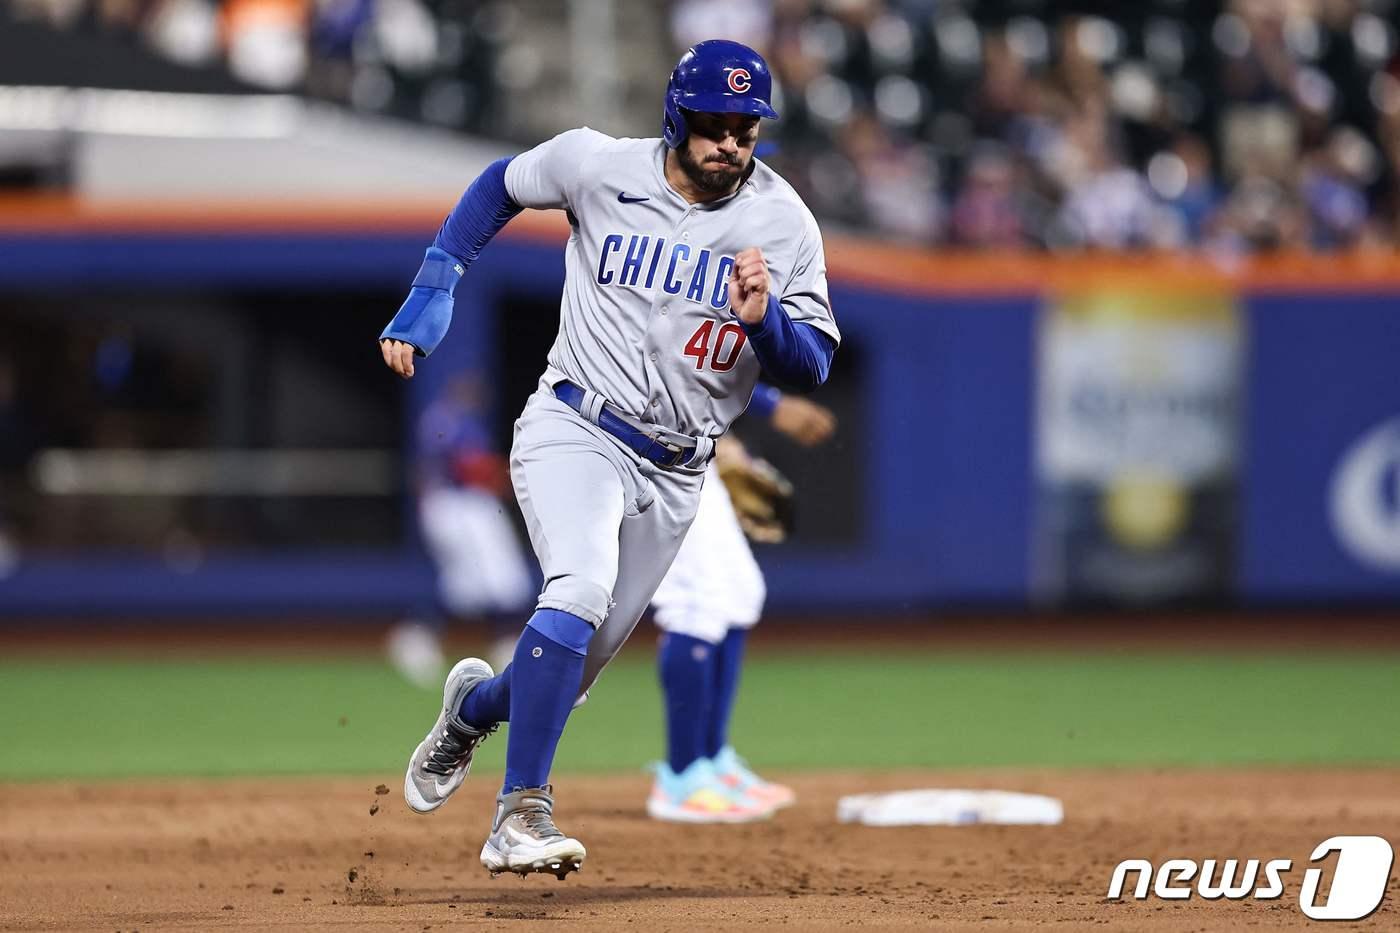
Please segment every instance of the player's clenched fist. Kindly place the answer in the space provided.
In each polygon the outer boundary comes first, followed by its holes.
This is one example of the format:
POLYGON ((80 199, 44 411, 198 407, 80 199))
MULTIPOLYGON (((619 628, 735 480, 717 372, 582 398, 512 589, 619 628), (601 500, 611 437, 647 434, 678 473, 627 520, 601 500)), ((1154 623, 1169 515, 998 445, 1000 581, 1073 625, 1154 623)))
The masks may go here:
POLYGON ((751 325, 761 324, 766 312, 770 286, 769 274, 766 262, 760 249, 754 247, 741 251, 736 257, 728 285, 730 307, 741 322, 751 325))
POLYGON ((385 339, 380 341, 380 346, 385 363, 396 373, 405 378, 411 378, 414 374, 414 367, 413 363, 415 352, 413 345, 405 342, 393 339, 385 339))

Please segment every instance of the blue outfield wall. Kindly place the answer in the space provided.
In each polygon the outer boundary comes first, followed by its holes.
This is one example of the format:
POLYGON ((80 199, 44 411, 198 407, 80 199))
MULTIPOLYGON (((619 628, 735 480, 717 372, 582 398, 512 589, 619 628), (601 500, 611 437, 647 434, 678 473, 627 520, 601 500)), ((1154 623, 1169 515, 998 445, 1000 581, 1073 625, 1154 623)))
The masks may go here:
POLYGON ((1250 347, 1240 589, 1249 600, 1400 602, 1400 304, 1398 295, 1256 296, 1249 301, 1250 347))
MULTIPOLYGON (((831 292, 842 330, 864 359, 860 394, 864 432, 864 524, 857 544, 839 548, 766 547, 761 554, 773 609, 898 610, 945 606, 1019 607, 1031 603, 1032 462, 1037 295, 1003 297, 883 293, 837 281, 831 292)), ((1241 601, 1400 600, 1400 563, 1385 565, 1389 535, 1400 534, 1400 446, 1392 447, 1383 425, 1400 415, 1400 321, 1387 296, 1247 296, 1244 302, 1248 336, 1242 520, 1237 596, 1241 601), (1363 452, 1345 501, 1357 544, 1342 544, 1330 504, 1339 461, 1368 432, 1382 431, 1363 452)), ((414 604, 430 584, 431 572, 420 552, 407 548, 387 553, 296 552, 212 557, 195 569, 180 571, 145 557, 34 559, 0 582, 0 613, 328 611, 393 612, 414 604)), ((209 288, 321 283, 394 289, 410 282, 431 230, 421 235, 91 235, 0 238, 0 290, 62 284, 76 292, 106 284, 209 288)), ((492 244, 458 288, 457 318, 445 344, 406 387, 406 404, 417 407, 459 366, 493 368, 496 328, 510 323, 497 309, 506 295, 556 301, 564 271, 559 244, 505 237, 492 244)))

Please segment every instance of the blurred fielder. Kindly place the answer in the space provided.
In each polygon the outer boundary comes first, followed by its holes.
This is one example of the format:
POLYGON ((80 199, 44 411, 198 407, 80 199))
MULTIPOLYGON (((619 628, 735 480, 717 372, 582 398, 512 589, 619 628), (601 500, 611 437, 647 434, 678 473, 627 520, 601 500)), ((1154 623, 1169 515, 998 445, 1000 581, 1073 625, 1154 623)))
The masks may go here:
POLYGON ((707 41, 687 50, 671 76, 664 103, 663 139, 615 139, 587 128, 568 131, 525 153, 493 163, 472 185, 443 224, 402 308, 380 337, 384 362, 403 377, 413 376, 415 352, 426 355, 440 342, 450 321, 453 288, 484 246, 521 207, 565 210, 570 226, 559 332, 541 379, 515 426, 510 476, 546 581, 509 666, 498 675, 481 659, 464 659, 449 672, 438 720, 411 756, 403 786, 408 805, 421 813, 437 809, 461 785, 477 744, 501 722, 509 721, 505 776, 481 861, 490 872, 551 872, 562 878, 584 863, 585 846, 556 828, 549 772, 569 711, 627 639, 668 569, 694 516, 716 442, 748 404, 761 369, 785 385, 807 390, 824 382, 840 336, 829 305, 821 237, 816 221, 789 185, 753 156, 761 118, 775 118, 767 63, 753 50, 733 42, 707 41))
MULTIPOLYGON (((698 512, 681 547, 653 599, 654 622, 663 633, 658 648, 658 671, 663 690, 667 729, 667 760, 654 765, 656 777, 646 811, 657 820, 703 823, 737 823, 766 818, 796 800, 791 789, 762 779, 750 769, 728 742, 728 727, 737 692, 747 633, 760 619, 766 593, 763 577, 747 541, 776 542, 786 536, 784 505, 791 487, 764 462, 750 457, 736 438, 724 437, 707 474, 698 512)), ((775 428, 806 447, 829 439, 837 421, 826 408, 760 383, 746 413, 768 417, 775 428)))
POLYGON ((421 537, 437 574, 437 603, 420 618, 404 620, 390 632, 387 648, 390 661, 401 674, 420 687, 440 684, 444 667, 441 643, 442 613, 450 620, 483 620, 494 635, 491 657, 512 652, 521 614, 527 610, 536 592, 517 529, 505 511, 513 506, 507 462, 494 448, 486 418, 490 391, 475 374, 450 379, 443 393, 424 410, 417 426, 417 513, 421 537))

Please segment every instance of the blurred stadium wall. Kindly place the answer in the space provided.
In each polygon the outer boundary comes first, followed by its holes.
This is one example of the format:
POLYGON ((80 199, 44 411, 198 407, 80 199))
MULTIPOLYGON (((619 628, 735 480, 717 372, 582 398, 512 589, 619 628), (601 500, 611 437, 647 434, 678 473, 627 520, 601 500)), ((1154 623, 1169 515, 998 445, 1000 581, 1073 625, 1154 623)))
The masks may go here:
MULTIPOLYGON (((821 399, 838 411, 842 431, 829 449, 803 455, 752 424, 739 432, 796 480, 801 495, 796 539, 761 553, 775 610, 888 610, 971 607, 1395 604, 1400 598, 1400 313, 1400 265, 1387 224, 1389 69, 1395 49, 1392 5, 1356 4, 1340 24, 1333 9, 1300 4, 1281 48, 1297 89, 1341 68, 1303 34, 1344 37, 1376 111, 1367 119, 1336 111, 1317 124, 1313 97, 1247 112, 1199 108, 1144 142, 1137 60, 1169 70, 1173 35, 1185 45, 1174 76, 1148 73, 1166 106, 1202 42, 1230 67, 1266 50, 1272 20, 1249 4, 1152 3, 1115 19, 1075 15, 1074 5, 869 3, 728 5, 774 47, 792 111, 774 155, 823 216, 834 304, 847 340, 821 399), (1050 106, 1020 114, 1109 159, 1018 218, 1012 239, 982 197, 1037 167, 943 119, 960 114, 979 126, 989 104, 958 101, 948 88, 1005 90, 1002 57, 1017 55, 1027 75, 1072 73, 1086 99, 1105 101, 1099 133, 1050 106), (1200 139, 1222 181, 1207 224, 1183 201, 1200 139), (1256 167, 1228 171, 1241 119, 1264 138, 1289 119, 1281 142, 1256 167), (850 215, 819 197, 840 183, 865 208, 850 215), (1297 189, 1258 194, 1275 158, 1297 189), (1349 190, 1343 176, 1367 154, 1382 167, 1349 190), (893 73, 915 87, 919 126, 912 119, 893 73), (1330 171, 1334 185, 1308 202, 1308 180, 1330 171), (826 69, 800 81, 796 49, 826 69), (926 224, 889 207, 923 202, 926 224), (1357 125, 1369 151, 1331 131, 1357 125), (871 125, 895 142, 869 149, 871 125)), ((565 225, 556 217, 519 217, 459 286, 457 318, 445 344, 407 385, 386 374, 374 345, 445 211, 486 162, 572 124, 650 135, 666 70, 695 13, 690 3, 354 4, 255 16, 247 4, 160 3, 124 19, 107 6, 13 1, 0 9, 0 615, 395 611, 411 606, 432 584, 412 518, 412 438, 418 414, 463 369, 486 376, 498 445, 535 380, 556 325, 565 225)), ((1046 193, 1038 175, 1019 194, 1046 193)))

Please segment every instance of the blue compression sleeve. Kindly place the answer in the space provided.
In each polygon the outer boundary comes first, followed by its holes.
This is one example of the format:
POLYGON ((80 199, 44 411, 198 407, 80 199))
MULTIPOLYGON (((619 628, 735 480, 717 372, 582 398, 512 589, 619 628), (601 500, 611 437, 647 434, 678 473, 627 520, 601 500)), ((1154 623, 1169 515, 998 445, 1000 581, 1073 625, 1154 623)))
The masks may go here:
POLYGON ((759 361, 767 375, 775 380, 798 390, 811 390, 825 382, 835 350, 834 341, 811 325, 792 321, 783 309, 777 297, 770 294, 765 318, 756 327, 740 322, 751 342, 759 361))
POLYGON ((380 338, 400 340, 411 344, 424 357, 432 352, 445 335, 451 320, 455 285, 487 243, 522 208, 510 198, 505 185, 505 171, 510 158, 503 158, 491 164, 470 186, 443 224, 427 253, 407 298, 380 338))
POLYGON ((505 184, 506 167, 512 158, 505 157, 489 165, 463 195, 438 232, 433 245, 455 256, 467 267, 475 261, 484 247, 522 208, 510 197, 505 184))

